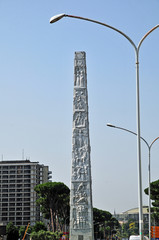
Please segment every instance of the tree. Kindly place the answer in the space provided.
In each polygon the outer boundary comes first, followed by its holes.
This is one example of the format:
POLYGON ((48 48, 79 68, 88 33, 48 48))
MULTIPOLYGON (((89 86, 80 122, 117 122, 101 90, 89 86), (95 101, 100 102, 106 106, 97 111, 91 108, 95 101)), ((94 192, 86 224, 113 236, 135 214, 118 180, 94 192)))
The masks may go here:
POLYGON ((93 208, 93 213, 94 227, 95 239, 100 238, 105 238, 107 234, 107 236, 112 235, 113 232, 112 231, 120 227, 120 225, 118 221, 114 218, 110 212, 102 210, 96 209, 98 208, 93 208))
POLYGON ((135 219, 132 218, 130 219, 126 222, 122 224, 122 230, 121 228, 122 232, 122 238, 129 238, 130 235, 138 235, 139 230, 138 228, 138 224, 135 219))
POLYGON ((94 223, 104 223, 102 222, 107 221, 111 219, 112 215, 110 212, 102 210, 96 209, 98 208, 93 208, 93 217, 94 223))
POLYGON ((41 230, 37 232, 32 232, 31 235, 31 239, 34 240, 45 240, 43 239, 48 240, 56 240, 60 239, 60 233, 54 232, 55 233, 48 231, 41 230))
POLYGON ((25 226, 20 226, 19 231, 19 235, 20 239, 22 239, 24 235, 26 228, 25 226))
POLYGON ((57 228, 61 228, 60 223, 62 223, 68 214, 69 212, 69 201, 70 191, 68 187, 63 183, 59 182, 47 182, 49 183, 40 184, 35 187, 35 191, 36 191, 39 197, 37 201, 37 204, 41 205, 41 210, 45 218, 49 218, 51 219, 52 231, 55 232, 57 228))
MULTIPOLYGON (((19 231, 19 238, 22 239, 25 233, 27 227, 25 226, 20 226, 19 231)), ((32 230, 32 227, 30 226, 29 225, 27 232, 28 235, 32 230)))
POLYGON ((36 222, 32 229, 32 232, 37 232, 41 230, 42 230, 46 231, 47 229, 47 228, 44 223, 40 221, 41 222, 36 222))
MULTIPOLYGON (((159 223, 159 180, 155 181, 150 184, 150 191, 151 189, 150 196, 151 200, 153 200, 152 204, 153 206, 152 211, 151 209, 152 213, 152 217, 155 221, 155 224, 158 225, 159 223)), ((143 191, 148 195, 149 193, 149 188, 147 188, 143 191)))
POLYGON ((9 222, 6 227, 7 239, 8 240, 18 240, 19 236, 18 228, 14 226, 12 222, 9 222))

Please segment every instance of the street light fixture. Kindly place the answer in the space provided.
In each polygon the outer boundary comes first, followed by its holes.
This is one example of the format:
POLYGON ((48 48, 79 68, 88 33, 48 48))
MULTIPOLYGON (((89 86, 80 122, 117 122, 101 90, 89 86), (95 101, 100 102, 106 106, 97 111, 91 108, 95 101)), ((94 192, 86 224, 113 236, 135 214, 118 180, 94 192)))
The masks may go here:
MULTIPOLYGON (((150 196, 151 192, 151 148, 154 143, 159 139, 159 135, 158 137, 154 139, 151 143, 152 144, 148 144, 148 143, 142 136, 141 138, 145 143, 147 145, 149 154, 148 169, 148 187, 149 185, 148 191, 149 207, 149 240, 151 239, 151 200, 150 196)), ((132 134, 137 136, 138 135, 134 132, 128 129, 116 126, 109 123, 107 123, 107 126, 110 127, 115 128, 126 131, 130 133, 132 133, 132 134)))
POLYGON ((133 47, 135 51, 136 63, 136 108, 137 116, 136 114, 137 122, 137 150, 138 170, 138 188, 139 208, 139 230, 140 240, 144 239, 143 238, 143 221, 142 202, 142 183, 141 164, 141 159, 140 132, 140 109, 139 90, 139 50, 142 43, 147 36, 152 32, 159 27, 159 25, 157 25, 154 27, 144 35, 137 46, 135 44, 130 37, 118 29, 110 25, 91 19, 77 16, 65 14, 64 13, 62 14, 57 15, 53 16, 50 20, 50 23, 53 23, 63 18, 63 17, 67 17, 74 18, 91 22, 101 25, 102 25, 113 30, 117 32, 123 36, 130 42, 133 47))

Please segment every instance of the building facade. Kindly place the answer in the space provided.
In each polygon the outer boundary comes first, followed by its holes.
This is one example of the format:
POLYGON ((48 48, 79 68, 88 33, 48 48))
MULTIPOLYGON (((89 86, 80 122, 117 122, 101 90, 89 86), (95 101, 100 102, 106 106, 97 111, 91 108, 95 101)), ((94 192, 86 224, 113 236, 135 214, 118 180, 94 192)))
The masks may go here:
POLYGON ((24 160, 18 161, 0 161, 0 225, 7 225, 8 222, 13 222, 14 225, 19 226, 26 226, 29 222, 31 226, 34 225, 36 221, 40 221, 40 208, 36 204, 37 195, 34 189, 36 185, 50 181, 51 176, 51 172, 49 170, 48 166, 41 165, 37 162, 32 162, 29 160, 24 160))

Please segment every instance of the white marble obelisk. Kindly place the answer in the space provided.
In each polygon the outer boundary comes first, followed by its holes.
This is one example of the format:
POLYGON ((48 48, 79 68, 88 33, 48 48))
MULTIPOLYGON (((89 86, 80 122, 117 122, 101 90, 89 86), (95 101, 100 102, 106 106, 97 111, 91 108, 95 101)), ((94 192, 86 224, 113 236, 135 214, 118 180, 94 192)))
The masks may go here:
POLYGON ((88 108, 87 80, 86 63, 86 56, 85 52, 75 52, 74 69, 74 86, 73 109, 73 118, 72 153, 72 171, 71 182, 70 205, 70 240, 94 240, 93 221, 92 195, 91 163, 90 160, 90 148, 89 131, 88 108))

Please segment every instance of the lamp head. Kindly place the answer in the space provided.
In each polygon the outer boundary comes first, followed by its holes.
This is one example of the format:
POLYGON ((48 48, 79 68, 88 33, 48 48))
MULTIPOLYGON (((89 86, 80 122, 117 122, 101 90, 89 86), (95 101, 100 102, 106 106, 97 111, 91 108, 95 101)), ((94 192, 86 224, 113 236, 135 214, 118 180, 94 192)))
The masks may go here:
POLYGON ((109 127, 111 127, 115 128, 115 125, 113 125, 109 123, 107 123, 108 128, 109 127))
POLYGON ((67 15, 65 14, 60 14, 56 15, 52 17, 51 16, 50 23, 56 23, 54 22, 58 21, 65 16, 67 15))

